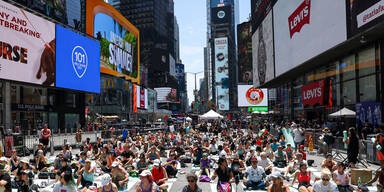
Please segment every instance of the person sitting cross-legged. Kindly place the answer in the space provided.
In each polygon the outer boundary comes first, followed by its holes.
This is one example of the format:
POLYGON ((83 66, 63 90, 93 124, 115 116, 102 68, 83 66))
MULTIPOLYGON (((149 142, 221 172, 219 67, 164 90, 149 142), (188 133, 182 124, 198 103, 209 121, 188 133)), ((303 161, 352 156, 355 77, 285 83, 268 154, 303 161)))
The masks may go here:
POLYGON ((246 177, 243 182, 247 189, 257 190, 264 189, 265 189, 266 186, 264 181, 265 175, 266 177, 264 170, 261 166, 258 166, 258 161, 256 157, 253 157, 251 160, 251 166, 246 169, 245 175, 246 177))

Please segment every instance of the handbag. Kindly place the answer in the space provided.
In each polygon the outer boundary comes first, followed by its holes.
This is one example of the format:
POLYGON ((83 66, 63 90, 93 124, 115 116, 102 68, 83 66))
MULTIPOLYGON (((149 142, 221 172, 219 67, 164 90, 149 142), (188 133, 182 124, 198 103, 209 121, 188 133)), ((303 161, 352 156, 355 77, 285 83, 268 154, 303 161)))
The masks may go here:
POLYGON ((201 175, 199 179, 200 182, 210 182, 211 181, 210 177, 209 177, 205 175, 201 175))
POLYGON ((219 182, 219 192, 231 192, 231 187, 230 183, 226 182, 219 182))

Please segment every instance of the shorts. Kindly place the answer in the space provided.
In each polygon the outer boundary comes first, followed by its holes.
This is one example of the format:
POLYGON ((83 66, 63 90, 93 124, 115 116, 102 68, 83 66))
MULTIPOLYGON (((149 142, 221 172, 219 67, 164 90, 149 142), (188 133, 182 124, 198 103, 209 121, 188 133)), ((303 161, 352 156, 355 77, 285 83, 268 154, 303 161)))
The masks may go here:
POLYGON ((48 146, 49 142, 49 139, 42 139, 41 142, 44 146, 48 146))
POLYGON ((307 182, 301 182, 303 183, 299 183, 298 187, 299 189, 302 185, 303 186, 307 188, 311 186, 311 184, 307 182))

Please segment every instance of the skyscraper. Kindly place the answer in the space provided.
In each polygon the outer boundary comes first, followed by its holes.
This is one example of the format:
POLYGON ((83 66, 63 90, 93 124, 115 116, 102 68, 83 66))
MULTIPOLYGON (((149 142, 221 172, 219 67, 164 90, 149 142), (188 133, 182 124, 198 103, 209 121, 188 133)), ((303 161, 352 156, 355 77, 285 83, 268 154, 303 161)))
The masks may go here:
POLYGON ((208 97, 211 101, 216 103, 217 110, 226 111, 236 108, 237 90, 237 48, 236 44, 237 40, 236 33, 236 27, 239 21, 238 0, 207 0, 207 46, 205 50, 205 62, 207 62, 207 66, 205 68, 206 79, 207 83, 206 84, 208 91, 208 97))
POLYGON ((140 54, 141 63, 142 67, 147 69, 148 77, 146 85, 152 88, 166 86, 174 88, 177 88, 177 81, 174 75, 170 74, 174 66, 170 66, 176 62, 172 62, 175 58, 175 28, 174 5, 173 0, 119 0, 118 4, 116 0, 113 0, 114 6, 119 6, 119 11, 134 25, 140 30, 141 49, 140 54))

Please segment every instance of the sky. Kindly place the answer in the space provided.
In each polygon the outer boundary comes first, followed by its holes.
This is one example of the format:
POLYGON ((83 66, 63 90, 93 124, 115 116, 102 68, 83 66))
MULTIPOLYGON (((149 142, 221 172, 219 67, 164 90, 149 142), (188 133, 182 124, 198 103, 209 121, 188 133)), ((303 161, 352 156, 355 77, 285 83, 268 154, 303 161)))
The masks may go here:
MULTIPOLYGON (((188 72, 197 73, 197 86, 198 90, 200 86, 199 81, 204 77, 204 73, 198 73, 204 71, 204 48, 206 45, 207 18, 206 13, 206 0, 196 0, 192 2, 185 0, 174 0, 174 9, 176 18, 179 25, 180 49, 180 57, 182 61, 185 66, 185 71, 188 72)), ((247 21, 250 13, 250 0, 239 0, 239 13, 240 23, 247 21)), ((195 74, 186 73, 187 81, 187 85, 189 104, 194 100, 193 91, 195 85, 195 74)))

